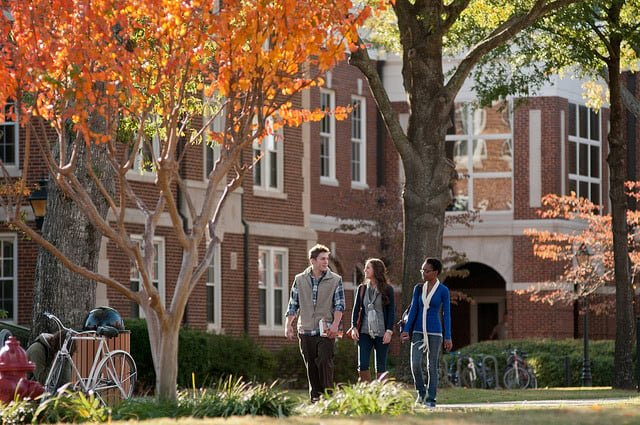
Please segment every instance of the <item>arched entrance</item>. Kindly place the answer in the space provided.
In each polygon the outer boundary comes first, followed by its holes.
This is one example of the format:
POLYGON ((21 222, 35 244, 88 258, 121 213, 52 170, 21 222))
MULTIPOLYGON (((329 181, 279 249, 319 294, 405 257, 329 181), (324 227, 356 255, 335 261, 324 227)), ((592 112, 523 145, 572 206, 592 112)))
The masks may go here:
POLYGON ((469 262, 456 267, 456 270, 468 270, 469 274, 465 277, 450 276, 445 278, 444 283, 452 292, 452 332, 454 347, 457 349, 473 343, 489 339, 492 330, 506 312, 506 282, 496 270, 486 264, 475 262, 469 262), (463 294, 462 298, 456 297, 456 293, 463 294))

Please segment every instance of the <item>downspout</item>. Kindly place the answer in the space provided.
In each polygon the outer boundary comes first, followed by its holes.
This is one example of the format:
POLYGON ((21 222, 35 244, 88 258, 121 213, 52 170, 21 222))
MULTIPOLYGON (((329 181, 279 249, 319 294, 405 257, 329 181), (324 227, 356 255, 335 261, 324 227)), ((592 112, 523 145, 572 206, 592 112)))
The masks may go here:
MULTIPOLYGON (((376 108, 376 175, 376 187, 385 186, 385 143, 386 127, 382 118, 382 116, 378 108, 376 108)), ((376 64, 376 68, 381 80, 383 80, 383 72, 385 61, 377 59, 376 64)))
MULTIPOLYGON (((244 259, 243 263, 244 281, 244 297, 245 301, 244 306, 244 331, 247 336, 249 333, 249 291, 250 287, 249 276, 249 223, 246 221, 244 213, 244 201, 245 195, 243 190, 241 197, 241 221, 244 228, 243 249, 243 255, 244 259)), ((241 162, 243 162, 244 152, 241 156, 241 162)))

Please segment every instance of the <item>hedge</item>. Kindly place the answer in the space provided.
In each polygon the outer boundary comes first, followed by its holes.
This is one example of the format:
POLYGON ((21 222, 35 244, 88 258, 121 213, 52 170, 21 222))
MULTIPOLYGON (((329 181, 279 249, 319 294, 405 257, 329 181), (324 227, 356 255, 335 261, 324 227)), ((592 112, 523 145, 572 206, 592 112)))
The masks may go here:
MULTIPOLYGON (((492 355, 498 360, 500 382, 502 386, 502 377, 506 360, 505 349, 516 348, 527 353, 527 363, 534 367, 538 381, 539 387, 560 387, 565 386, 565 357, 569 359, 570 385, 580 387, 583 362, 583 339, 566 339, 562 340, 544 339, 526 339, 522 340, 488 341, 470 345, 459 350, 463 354, 472 354, 478 357, 492 355)), ((589 352, 591 362, 592 386, 611 386, 613 381, 614 359, 614 340, 599 340, 597 341, 590 341, 589 352)), ((450 362, 451 356, 444 356, 450 362)))
MULTIPOLYGON (((182 388, 190 388, 192 384, 192 373, 195 379, 196 387, 212 386, 220 379, 232 375, 238 377, 242 377, 247 381, 270 382, 276 363, 274 355, 258 345, 248 337, 235 337, 213 334, 187 328, 180 329, 179 340, 178 363, 178 386, 182 388)), ((131 353, 136 363, 138 370, 138 390, 151 392, 155 386, 155 377, 147 329, 145 320, 139 319, 125 319, 125 327, 131 331, 131 353)))

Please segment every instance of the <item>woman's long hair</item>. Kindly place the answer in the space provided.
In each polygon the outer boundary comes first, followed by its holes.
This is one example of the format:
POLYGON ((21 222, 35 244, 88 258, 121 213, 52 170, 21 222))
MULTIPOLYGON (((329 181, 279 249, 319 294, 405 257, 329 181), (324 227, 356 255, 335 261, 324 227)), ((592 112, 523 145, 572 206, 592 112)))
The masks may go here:
MULTIPOLYGON (((385 265, 383 261, 377 258, 371 258, 366 261, 365 266, 366 270, 367 265, 371 263, 374 272, 373 277, 375 281, 377 290, 381 294, 382 298, 382 303, 384 306, 388 305, 390 301, 387 295, 387 288, 389 285, 389 280, 387 270, 385 265)), ((369 279, 365 280, 365 284, 369 284, 369 279)))

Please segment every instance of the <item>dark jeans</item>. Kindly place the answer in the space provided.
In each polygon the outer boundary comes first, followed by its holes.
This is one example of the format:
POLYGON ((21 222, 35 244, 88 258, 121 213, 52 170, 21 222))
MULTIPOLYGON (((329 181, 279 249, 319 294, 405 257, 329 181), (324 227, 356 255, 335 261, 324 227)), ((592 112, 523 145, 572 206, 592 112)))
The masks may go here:
POLYGON ((360 333, 358 343, 358 353, 359 357, 358 370, 363 371, 369 370, 371 353, 372 349, 375 349, 375 355, 376 371, 378 374, 386 372, 387 357, 389 350, 389 344, 383 344, 383 338, 379 337, 371 338, 370 334, 360 333))
POLYGON ((324 337, 316 336, 299 335, 299 344, 301 353, 306 367, 309 386, 309 392, 311 400, 317 400, 325 391, 333 388, 334 364, 334 339, 324 337))
POLYGON ((419 348, 422 344, 423 340, 423 334, 418 332, 413 332, 411 342, 411 366, 416 390, 421 400, 425 400, 428 403, 435 403, 438 383, 438 365, 440 349, 442 342, 442 336, 436 335, 428 335, 429 349, 428 355, 427 386, 425 382, 422 365, 422 358, 425 353, 419 348))

